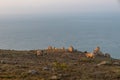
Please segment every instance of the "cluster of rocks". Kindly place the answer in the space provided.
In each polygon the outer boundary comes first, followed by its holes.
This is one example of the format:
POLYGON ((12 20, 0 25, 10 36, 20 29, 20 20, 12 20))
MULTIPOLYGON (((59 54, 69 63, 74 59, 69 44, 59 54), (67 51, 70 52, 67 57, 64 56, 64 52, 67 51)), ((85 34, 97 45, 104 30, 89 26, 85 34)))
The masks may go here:
POLYGON ((48 46, 48 48, 44 50, 39 50, 41 49, 36 50, 35 54, 38 56, 40 55, 44 55, 51 52, 70 52, 71 53, 77 51, 72 47, 74 46, 71 46, 67 49, 63 48, 65 47, 60 48, 52 47, 53 46, 48 46))
MULTIPOLYGON (((59 53, 59 52, 63 53, 67 53, 68 51, 68 53, 81 52, 76 50, 75 50, 73 46, 68 47, 67 49, 63 47, 62 48, 58 48, 50 46, 48 46, 48 48, 43 50, 37 49, 39 50, 36 50, 35 54, 38 56, 45 55, 49 53, 59 53)), ((84 56, 88 57, 88 56, 92 58, 99 57, 104 57, 111 58, 111 55, 108 53, 104 53, 101 51, 99 46, 97 47, 91 52, 86 52, 88 51, 84 52, 86 54, 84 56), (93 55, 92 56, 92 54, 93 54, 93 55)))
POLYGON ((85 51, 84 53, 84 57, 85 55, 88 59, 89 58, 102 57, 111 58, 111 55, 108 53, 104 53, 101 51, 99 46, 98 46, 91 52, 90 52, 85 51))
POLYGON ((111 55, 108 53, 104 53, 101 51, 99 46, 97 47, 93 50, 93 54, 95 54, 95 56, 100 56, 104 57, 111 58, 111 55))
POLYGON ((52 47, 53 46, 48 46, 47 50, 58 50, 65 51, 74 52, 75 51, 73 47, 74 46, 71 46, 67 49, 63 48, 65 47, 60 48, 52 47))

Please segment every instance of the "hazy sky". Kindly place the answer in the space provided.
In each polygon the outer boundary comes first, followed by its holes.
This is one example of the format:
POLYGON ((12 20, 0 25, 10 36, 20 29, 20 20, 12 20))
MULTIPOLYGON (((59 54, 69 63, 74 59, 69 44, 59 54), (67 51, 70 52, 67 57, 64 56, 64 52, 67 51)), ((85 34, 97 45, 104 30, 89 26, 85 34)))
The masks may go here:
POLYGON ((58 14, 56 15, 63 14, 72 14, 77 15, 81 13, 81 14, 88 13, 116 13, 120 12, 119 6, 118 8, 119 4, 119 0, 0 0, 0 16, 4 16, 5 18, 5 16, 20 15, 53 15, 58 14), (117 5, 115 4, 118 3, 117 5))
MULTIPOLYGON (((49 45, 62 46, 67 46, 71 44, 76 45, 74 46, 80 49, 83 48, 83 50, 89 49, 93 50, 91 46, 95 46, 99 44, 103 45, 100 47, 105 47, 106 51, 108 49, 112 51, 110 53, 119 52, 120 44, 120 39, 117 34, 120 34, 120 0, 0 0, 0 48, 11 49, 26 49, 43 48, 49 45)), ((117 53, 116 54, 117 57, 117 53)))

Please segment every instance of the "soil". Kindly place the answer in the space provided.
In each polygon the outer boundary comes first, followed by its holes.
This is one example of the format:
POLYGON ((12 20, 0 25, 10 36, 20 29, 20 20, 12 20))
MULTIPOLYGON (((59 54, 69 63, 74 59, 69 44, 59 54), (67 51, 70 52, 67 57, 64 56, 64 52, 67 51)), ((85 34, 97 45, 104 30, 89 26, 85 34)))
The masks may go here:
POLYGON ((84 52, 80 51, 68 52, 70 51, 58 51, 44 50, 40 51, 43 52, 39 55, 36 54, 36 50, 21 51, 15 50, 2 50, 1 48, 0 53, 0 80, 120 80, 120 61, 119 59, 115 59, 102 56, 97 56, 94 58, 86 58, 88 57, 84 56, 84 52), (104 64, 100 64, 103 62, 104 60, 104 64))

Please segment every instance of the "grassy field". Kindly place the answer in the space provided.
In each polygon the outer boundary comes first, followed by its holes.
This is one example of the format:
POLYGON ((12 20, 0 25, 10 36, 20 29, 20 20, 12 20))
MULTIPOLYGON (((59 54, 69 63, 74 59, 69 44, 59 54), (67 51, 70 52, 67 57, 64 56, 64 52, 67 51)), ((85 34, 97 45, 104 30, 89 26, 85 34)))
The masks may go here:
POLYGON ((58 51, 51 52, 53 51, 46 51, 41 55, 37 56, 35 50, 26 51, 8 50, 0 50, 0 80, 120 80, 120 64, 119 66, 120 60, 104 57, 88 58, 84 56, 82 57, 80 56, 84 54, 81 52, 71 52, 73 53, 67 52, 62 52, 58 51), (104 63, 106 60, 106 63, 105 64, 97 65, 104 61, 104 63))

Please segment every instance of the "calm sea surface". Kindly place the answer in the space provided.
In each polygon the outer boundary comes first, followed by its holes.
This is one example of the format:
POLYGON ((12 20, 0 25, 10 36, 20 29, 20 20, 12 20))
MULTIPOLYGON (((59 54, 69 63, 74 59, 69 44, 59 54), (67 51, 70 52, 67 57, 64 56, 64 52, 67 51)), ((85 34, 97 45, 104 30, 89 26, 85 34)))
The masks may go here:
MULTIPOLYGON (((51 45, 57 47, 66 47, 66 48, 72 45, 77 49, 81 51, 92 51, 96 46, 100 46, 102 51, 105 53, 110 53, 113 57, 118 58, 120 59, 120 7, 119 0, 110 0, 111 2, 110 4, 108 0, 108 3, 104 3, 104 0, 102 0, 104 4, 104 6, 101 5, 99 9, 92 12, 81 13, 77 14, 72 13, 68 14, 66 13, 61 15, 56 13, 56 15, 33 15, 13 16, 5 17, 0 18, 0 49, 14 49, 23 50, 28 49, 26 50, 33 49, 40 49, 47 48, 47 46, 51 45)), ((91 9, 94 10, 93 7, 97 7, 97 3, 92 3, 95 4, 91 9)), ((79 11, 79 6, 78 9, 79 11)))

